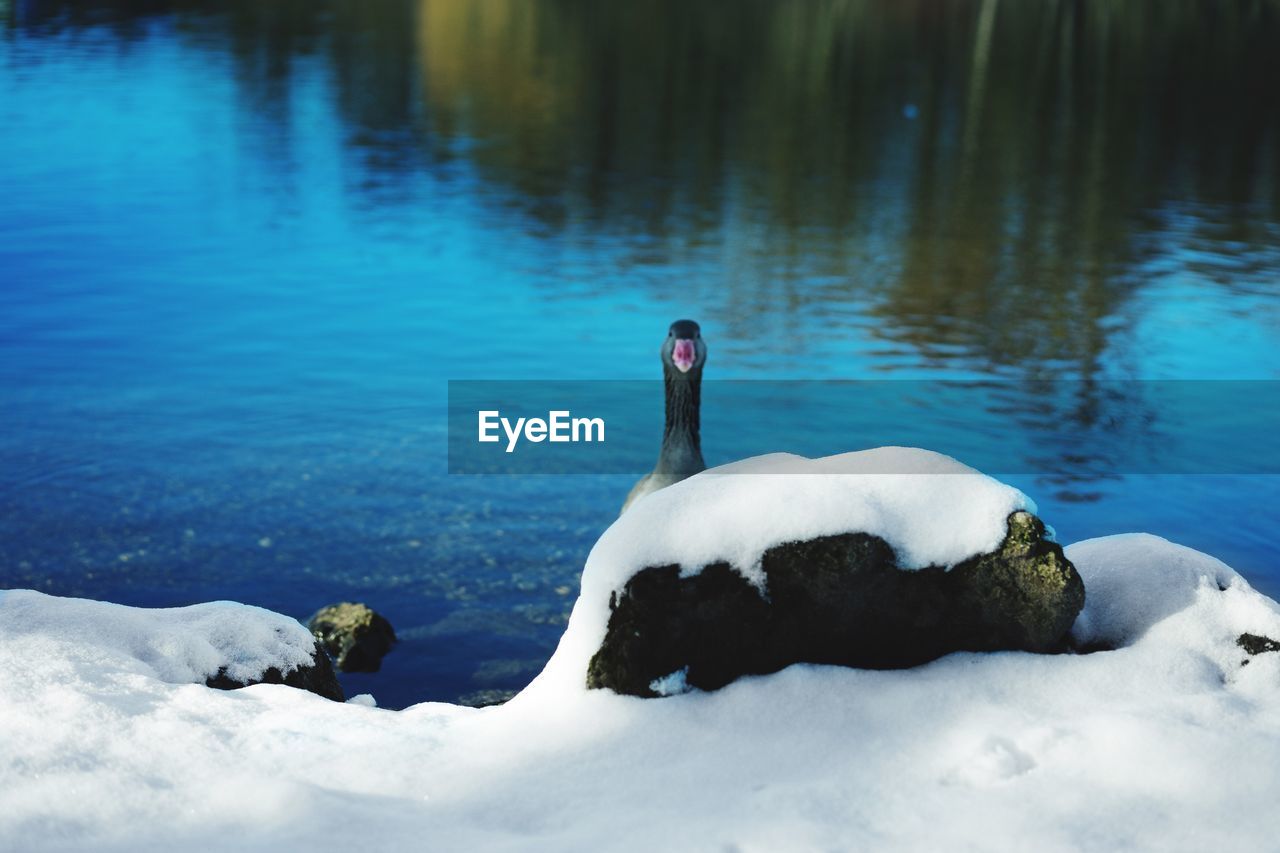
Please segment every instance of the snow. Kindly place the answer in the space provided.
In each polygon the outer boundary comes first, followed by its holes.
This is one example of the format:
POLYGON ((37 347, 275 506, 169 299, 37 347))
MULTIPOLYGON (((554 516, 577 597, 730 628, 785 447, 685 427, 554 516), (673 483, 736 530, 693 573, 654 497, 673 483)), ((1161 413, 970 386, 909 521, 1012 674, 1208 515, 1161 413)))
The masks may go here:
POLYGON ((687 692, 692 689, 687 683, 688 666, 651 681, 649 688, 659 696, 671 696, 687 692))
POLYGON ((760 563, 764 551, 783 543, 854 531, 878 535, 893 548, 901 568, 909 570, 933 565, 950 567, 970 557, 995 550, 1006 537, 1008 516, 1021 508, 1035 513, 1035 504, 1021 492, 944 455, 915 448, 886 447, 813 459, 782 453, 756 457, 708 470, 637 500, 602 536, 588 556, 579 595, 554 659, 537 681, 558 683, 565 690, 578 682, 606 634, 610 600, 639 569, 681 563, 684 574, 695 574, 710 563, 725 561, 767 595, 760 563))
POLYGON ((1079 643, 1115 646, 1128 645, 1171 615, 1183 610, 1199 596, 1205 599, 1201 613, 1202 620, 1209 611, 1228 606, 1244 607, 1238 600, 1260 603, 1240 576, 1225 564, 1191 549, 1175 545, 1148 534, 1125 534, 1076 544, 1067 549, 1067 556, 1075 565, 1086 585, 1087 601, 1073 628, 1073 635, 1079 643))
POLYGON ((231 679, 242 682, 259 678, 270 666, 286 671, 311 662, 316 642, 308 630, 295 620, 264 609, 223 601, 169 609, 141 609, 88 600, 52 597, 32 590, 0 591, 0 637, 7 643, 23 641, 33 659, 56 659, 64 655, 83 653, 86 644, 91 644, 102 667, 124 667, 167 683, 201 683, 224 668, 231 679))
MULTIPOLYGON (((703 692, 647 700, 584 689, 582 678, 542 677, 507 705, 477 710, 429 702, 397 713, 361 702, 337 703, 278 684, 221 692, 193 683, 221 656, 250 669, 300 653, 301 638, 290 619, 228 603, 152 612, 15 591, 0 596, 0 849, 191 850, 367 849, 590 850, 888 850, 1273 849, 1280 759, 1280 652, 1247 658, 1234 639, 1245 631, 1280 639, 1280 607, 1214 558, 1145 534, 1078 542, 1066 550, 1085 578, 1089 601, 1075 628, 1077 638, 1118 648, 1086 655, 956 654, 912 670, 870 671, 803 665, 703 692)), ((548 672, 579 660, 562 646, 548 672)))
POLYGON ((758 563, 763 552, 780 543, 857 530, 881 536, 894 548, 903 569, 953 565, 973 555, 993 550, 1004 538, 1007 515, 1020 508, 1035 512, 1035 505, 1021 492, 942 454, 914 448, 886 447, 813 459, 782 453, 760 456, 708 470, 645 497, 633 505, 600 539, 586 570, 618 590, 638 568, 680 562, 694 571, 716 561, 725 561, 758 585, 763 583, 758 563))

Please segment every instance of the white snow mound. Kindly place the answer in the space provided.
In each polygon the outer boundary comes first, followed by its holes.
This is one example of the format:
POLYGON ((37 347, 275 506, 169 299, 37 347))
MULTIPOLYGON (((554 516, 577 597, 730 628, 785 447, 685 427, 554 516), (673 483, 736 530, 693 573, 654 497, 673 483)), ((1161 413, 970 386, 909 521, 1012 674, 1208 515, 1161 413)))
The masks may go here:
POLYGON ((1124 534, 1085 541, 1066 547, 1065 552, 1080 573, 1086 589, 1086 603, 1071 632, 1080 647, 1118 648, 1132 645, 1150 633, 1182 648, 1197 648, 1226 668, 1243 655, 1233 641, 1244 632, 1280 637, 1280 605, 1257 592, 1233 569, 1213 557, 1149 534, 1124 534))
POLYGON ((0 591, 0 645, 9 646, 21 641, 33 658, 62 658, 73 648, 78 656, 89 650, 104 669, 124 669, 142 673, 168 683, 202 683, 223 668, 231 679, 242 682, 259 678, 271 666, 284 672, 311 662, 316 642, 308 630, 297 621, 265 609, 227 601, 205 603, 181 608, 159 609, 136 608, 83 599, 59 598, 28 590, 0 591))

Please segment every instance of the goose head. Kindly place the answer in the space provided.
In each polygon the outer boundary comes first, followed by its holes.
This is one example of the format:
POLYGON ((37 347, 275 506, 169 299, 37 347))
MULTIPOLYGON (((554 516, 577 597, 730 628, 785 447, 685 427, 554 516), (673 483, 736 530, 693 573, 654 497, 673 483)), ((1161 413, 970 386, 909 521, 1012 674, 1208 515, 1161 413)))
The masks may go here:
POLYGON ((664 340, 660 353, 665 372, 670 376, 694 378, 700 376, 707 354, 706 346, 701 337, 699 325, 691 320, 678 320, 670 326, 668 337, 664 340))

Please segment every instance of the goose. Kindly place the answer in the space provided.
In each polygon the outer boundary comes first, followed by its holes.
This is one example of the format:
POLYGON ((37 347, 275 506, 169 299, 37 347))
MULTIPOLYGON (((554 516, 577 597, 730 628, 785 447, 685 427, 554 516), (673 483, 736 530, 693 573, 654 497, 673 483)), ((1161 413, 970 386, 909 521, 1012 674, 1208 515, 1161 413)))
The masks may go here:
POLYGON ((665 426, 660 453, 653 471, 641 478, 630 491, 622 507, 623 514, 639 498, 705 470, 706 466, 700 450, 700 393, 703 367, 708 353, 697 323, 691 320, 678 320, 671 324, 668 335, 659 350, 663 366, 665 397, 665 426))

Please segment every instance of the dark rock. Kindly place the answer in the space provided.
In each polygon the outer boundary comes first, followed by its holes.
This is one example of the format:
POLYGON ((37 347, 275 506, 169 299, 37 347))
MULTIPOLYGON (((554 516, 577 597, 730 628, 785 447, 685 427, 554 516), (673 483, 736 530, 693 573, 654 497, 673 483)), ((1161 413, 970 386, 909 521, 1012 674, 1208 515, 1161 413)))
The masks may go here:
POLYGON ((308 627, 324 649, 333 657, 339 669, 345 672, 378 672, 381 660, 396 642, 396 636, 390 623, 383 617, 361 603, 344 602, 323 608, 308 620, 308 627))
POLYGON ((1280 651, 1280 642, 1264 636, 1248 633, 1244 633, 1237 638, 1236 642, 1247 654, 1254 656, 1265 653, 1280 651))
POLYGON ((1064 650, 1067 634, 1085 600, 1084 584, 1058 544, 1045 540, 1045 526, 1031 513, 1017 512, 1008 517, 1006 538, 995 552, 971 558, 948 571, 939 567, 902 571, 889 544, 875 535, 853 532, 775 546, 763 554, 767 599, 727 564, 711 564, 695 575, 681 579, 679 565, 649 567, 636 573, 613 601, 605 639, 588 666, 587 686, 641 696, 655 696, 651 682, 686 667, 686 684, 708 691, 722 687, 742 675, 770 673, 799 662, 882 669, 915 666, 955 651, 1020 650, 1051 653, 1064 650))
POLYGON ((280 684, 308 691, 337 702, 345 702, 345 697, 329 658, 317 643, 312 656, 312 663, 295 668, 283 673, 276 667, 268 668, 258 679, 241 682, 230 678, 223 667, 216 675, 206 680, 207 686, 218 689, 231 690, 262 683, 271 684, 280 684))

